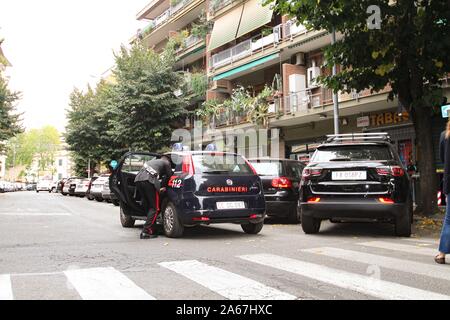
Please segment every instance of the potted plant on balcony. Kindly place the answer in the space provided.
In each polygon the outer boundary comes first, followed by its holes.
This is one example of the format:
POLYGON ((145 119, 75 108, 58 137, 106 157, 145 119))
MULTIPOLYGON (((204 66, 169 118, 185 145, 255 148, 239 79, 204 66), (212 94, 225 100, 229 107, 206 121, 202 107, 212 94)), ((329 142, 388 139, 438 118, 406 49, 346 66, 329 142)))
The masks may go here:
POLYGON ((215 99, 210 99, 212 100, 205 101, 200 108, 196 110, 196 115, 202 119, 204 124, 208 127, 211 128, 215 128, 216 126, 215 120, 220 111, 222 107, 222 105, 219 101, 215 99))
POLYGON ((237 88, 233 90, 230 101, 230 109, 232 110, 237 124, 242 123, 240 122, 245 121, 248 119, 243 119, 245 113, 250 107, 252 103, 252 98, 246 89, 242 86, 238 86, 237 88))
POLYGON ((274 92, 272 88, 266 85, 262 91, 255 97, 254 97, 251 105, 248 112, 248 116, 255 125, 260 126, 264 128, 268 128, 269 108, 269 98, 273 96, 274 92))

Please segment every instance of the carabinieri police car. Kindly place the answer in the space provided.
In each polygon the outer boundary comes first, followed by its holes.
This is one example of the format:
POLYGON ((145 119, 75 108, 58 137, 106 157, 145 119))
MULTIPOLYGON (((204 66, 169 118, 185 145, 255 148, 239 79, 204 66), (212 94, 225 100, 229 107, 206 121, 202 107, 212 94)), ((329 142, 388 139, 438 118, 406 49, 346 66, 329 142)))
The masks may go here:
MULTIPOLYGON (((173 164, 173 174, 168 184, 167 190, 161 194, 160 214, 158 220, 163 226, 164 232, 167 237, 175 238, 183 236, 185 227, 192 227, 200 224, 231 223, 240 224, 244 232, 251 234, 258 234, 263 228, 266 208, 261 180, 252 166, 245 158, 238 154, 213 151, 174 151, 167 154, 171 157, 173 164)), ((126 228, 133 227, 136 220, 145 220, 146 216, 141 204, 141 197, 134 183, 134 179, 144 163, 152 159, 161 157, 160 153, 130 152, 125 154, 119 162, 112 164, 114 170, 110 177, 110 188, 117 196, 120 201, 120 218, 122 226, 126 228)))

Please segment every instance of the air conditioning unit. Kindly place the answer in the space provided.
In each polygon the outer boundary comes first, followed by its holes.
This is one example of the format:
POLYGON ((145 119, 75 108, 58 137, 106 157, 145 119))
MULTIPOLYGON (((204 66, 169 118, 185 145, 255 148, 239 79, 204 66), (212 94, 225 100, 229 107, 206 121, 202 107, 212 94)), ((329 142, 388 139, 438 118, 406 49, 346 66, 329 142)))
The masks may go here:
POLYGON ((299 65, 304 66, 306 64, 305 59, 305 54, 302 52, 296 53, 294 57, 295 65, 299 65))
POLYGON ((213 81, 211 86, 211 90, 213 91, 217 91, 227 93, 230 91, 229 88, 229 86, 227 81, 217 80, 218 81, 213 81))
POLYGON ((314 60, 313 63, 312 67, 311 67, 307 69, 308 85, 309 88, 314 87, 315 87, 318 85, 316 81, 316 78, 321 75, 321 71, 320 67, 316 66, 316 64, 314 60))

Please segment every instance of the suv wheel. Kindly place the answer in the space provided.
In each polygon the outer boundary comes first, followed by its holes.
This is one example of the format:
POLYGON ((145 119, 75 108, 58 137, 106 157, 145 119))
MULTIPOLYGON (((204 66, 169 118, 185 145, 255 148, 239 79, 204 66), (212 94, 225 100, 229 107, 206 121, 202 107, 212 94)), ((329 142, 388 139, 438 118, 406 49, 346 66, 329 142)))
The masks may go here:
POLYGON ((120 204, 119 200, 114 200, 111 202, 115 205, 113 206, 119 206, 120 204))
POLYGON ((396 236, 401 237, 410 237, 411 235, 411 224, 412 226, 410 208, 408 204, 404 212, 403 216, 400 217, 396 219, 395 224, 395 232, 396 236))
POLYGON ((264 225, 264 222, 260 222, 260 223, 253 224, 253 223, 246 224, 242 224, 241 227, 245 233, 250 234, 258 234, 262 229, 264 225))
POLYGON ((102 198, 95 198, 95 200, 99 202, 103 202, 105 200, 102 198))
POLYGON ((172 238, 181 238, 184 232, 184 227, 179 218, 176 208, 170 201, 164 208, 162 213, 163 223, 164 232, 167 237, 172 238))
POLYGON ((301 221, 302 223, 302 228, 305 234, 315 234, 319 232, 321 225, 321 220, 319 219, 314 218, 310 216, 308 216, 302 215, 301 221))
POLYGON ((297 205, 294 211, 293 209, 288 218, 289 223, 298 224, 301 222, 301 211, 299 207, 297 205))
POLYGON ((121 205, 120 210, 120 219, 122 227, 127 228, 133 228, 135 224, 135 219, 132 218, 132 217, 125 214, 121 205))

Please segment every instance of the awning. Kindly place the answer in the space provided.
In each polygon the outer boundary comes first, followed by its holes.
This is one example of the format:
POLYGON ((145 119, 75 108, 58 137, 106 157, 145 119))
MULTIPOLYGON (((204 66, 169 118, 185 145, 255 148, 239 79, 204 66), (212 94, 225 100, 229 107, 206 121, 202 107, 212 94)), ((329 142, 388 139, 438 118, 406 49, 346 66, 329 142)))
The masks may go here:
POLYGON ((236 35, 238 30, 241 19, 243 9, 244 5, 242 5, 235 8, 228 13, 220 17, 215 21, 209 44, 209 51, 210 51, 236 39, 236 35))
POLYGON ((248 0, 244 5, 244 9, 242 15, 241 21, 238 32, 236 38, 240 37, 270 22, 271 22, 273 14, 272 3, 264 6, 262 4, 265 0, 248 0))
POLYGON ((251 62, 225 72, 218 75, 213 78, 213 81, 215 81, 229 77, 245 71, 252 68, 265 63, 273 60, 279 58, 279 53, 275 53, 275 54, 270 55, 251 62))

